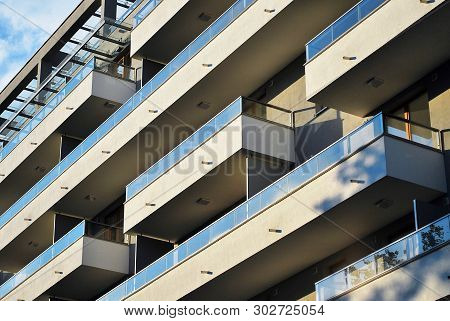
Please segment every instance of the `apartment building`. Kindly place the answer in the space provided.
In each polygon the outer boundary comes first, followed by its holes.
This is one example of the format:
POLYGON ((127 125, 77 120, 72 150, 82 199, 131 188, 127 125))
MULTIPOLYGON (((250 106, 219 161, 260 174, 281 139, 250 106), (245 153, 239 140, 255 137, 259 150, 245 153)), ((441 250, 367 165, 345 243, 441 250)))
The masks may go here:
POLYGON ((450 3, 445 0, 317 0, 83 0, 0 94, 0 300, 149 300, 447 300, 450 294, 450 196, 450 3))

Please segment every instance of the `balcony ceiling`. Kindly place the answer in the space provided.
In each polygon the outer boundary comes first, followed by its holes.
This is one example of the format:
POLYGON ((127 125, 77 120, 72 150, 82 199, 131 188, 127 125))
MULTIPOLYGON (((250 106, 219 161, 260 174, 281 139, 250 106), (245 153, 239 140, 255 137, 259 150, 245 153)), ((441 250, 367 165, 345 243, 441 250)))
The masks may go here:
POLYGON ((324 215, 326 219, 322 217, 317 218, 258 253, 202 286, 184 297, 183 300, 247 300, 332 254, 356 242, 355 238, 361 239, 390 223, 412 211, 412 200, 417 197, 423 200, 430 200, 438 196, 438 192, 414 184, 389 177, 386 177, 335 207, 324 215), (374 205, 379 200, 385 198, 392 199, 395 194, 394 201, 392 206, 385 210, 374 205), (345 233, 340 227, 345 226, 345 233), (289 252, 293 255, 285 255, 289 252))
MULTIPOLYGON (((446 2, 365 59, 345 74, 334 81, 309 100, 313 102, 359 116, 365 116, 390 99, 418 81, 439 66, 450 59, 450 4, 446 2), (384 84, 377 88, 368 85, 367 81, 374 77, 384 80, 384 84)), ((335 45, 340 45, 338 41, 335 45)))
MULTIPOLYGON (((219 1, 203 0, 196 0, 194 1, 189 1, 150 39, 133 55, 136 58, 145 58, 159 62, 167 63, 173 58, 209 25, 213 22, 236 1, 234 0, 223 0, 219 1), (211 18, 208 20, 203 20, 198 17, 203 14, 211 18)), ((135 32, 146 32, 137 28, 135 32)), ((146 19, 150 18, 151 13, 146 19)))
POLYGON ((322 2, 294 1, 223 62, 215 68, 152 123, 105 162, 86 179, 72 190, 54 206, 54 210, 75 215, 91 218, 125 193, 125 187, 154 161, 155 150, 159 155, 158 159, 176 145, 180 138, 175 136, 175 141, 169 141, 160 128, 167 126, 166 128, 186 128, 186 124, 191 125, 190 132, 210 119, 239 96, 248 96, 305 51, 305 43, 354 4, 355 0, 341 1, 327 0, 322 2), (210 102, 210 108, 205 110, 197 107, 200 101, 210 102), (92 202, 85 200, 88 194, 94 194, 96 200, 92 202), (148 163, 148 155, 152 161, 148 163))

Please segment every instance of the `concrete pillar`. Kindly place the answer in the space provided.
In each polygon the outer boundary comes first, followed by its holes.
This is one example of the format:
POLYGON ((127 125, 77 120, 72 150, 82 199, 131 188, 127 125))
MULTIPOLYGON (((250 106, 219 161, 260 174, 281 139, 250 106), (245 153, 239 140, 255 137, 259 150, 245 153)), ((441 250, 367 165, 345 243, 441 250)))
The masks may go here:
POLYGON ((105 20, 110 19, 116 20, 117 10, 117 0, 102 0, 101 7, 101 18, 105 20))
POLYGON ((40 86, 40 85, 47 77, 47 76, 51 74, 52 70, 52 63, 45 60, 41 60, 38 66, 37 79, 37 85, 40 86))

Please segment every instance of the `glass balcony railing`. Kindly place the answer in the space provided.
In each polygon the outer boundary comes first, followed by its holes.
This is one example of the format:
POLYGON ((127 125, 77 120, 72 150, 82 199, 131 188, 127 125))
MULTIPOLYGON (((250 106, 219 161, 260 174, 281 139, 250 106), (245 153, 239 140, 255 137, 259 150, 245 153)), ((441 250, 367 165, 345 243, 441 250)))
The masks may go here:
POLYGON ((134 29, 136 27, 151 13, 163 0, 149 0, 139 11, 134 17, 133 25, 134 29))
MULTIPOLYGON (((66 85, 63 89, 58 92, 46 105, 42 107, 26 125, 15 136, 0 152, 0 161, 10 154, 19 143, 39 124, 75 89, 78 84, 79 84, 94 70, 108 74, 118 78, 134 81, 134 69, 129 67, 120 65, 98 58, 92 58, 66 85)), ((1 218, 0 220, 0 227, 1 225, 1 218)))
POLYGON ((388 134, 399 137, 436 149, 441 149, 441 138, 440 131, 437 129, 425 126, 402 118, 394 116, 390 116, 385 119, 386 126, 386 130, 388 134))
POLYGON ((450 241, 450 214, 446 216, 429 225, 422 228, 356 262, 316 283, 316 295, 318 300, 328 300, 340 295, 354 288, 362 283, 375 278, 375 277, 430 251, 450 241))
POLYGON ((450 151, 450 129, 446 129, 441 131, 441 147, 444 152, 446 152, 450 151))
POLYGON ((181 143, 175 148, 153 165, 127 186, 126 191, 126 199, 127 201, 137 194, 142 190, 149 185, 205 142, 235 119, 240 115, 246 115, 258 118, 290 127, 290 112, 276 107, 267 105, 240 97, 181 143))
MULTIPOLYGON (((53 68, 52 73, 44 80, 39 88, 25 100, 21 107, 16 110, 14 114, 9 117, 7 121, 0 125, 0 135, 6 144, 15 139, 18 134, 31 122, 30 117, 34 117, 42 108, 54 100, 55 96, 61 97, 58 92, 69 86, 69 83, 74 84, 72 78, 77 76, 87 63, 94 57, 98 55, 109 56, 110 58, 115 57, 129 41, 130 36, 129 27, 123 23, 119 25, 116 21, 102 21, 90 32, 86 36, 80 44, 76 46, 58 66, 53 68), (24 112, 28 117, 23 117, 24 112)), ((0 154, 0 162, 4 155, 0 154)))
POLYGON ((117 19, 119 23, 123 22, 139 5, 144 0, 136 0, 121 16, 117 19))
POLYGON ((250 6, 255 0, 238 0, 220 17, 186 48, 159 72, 121 107, 117 110, 91 134, 68 155, 4 213, 0 217, 0 229, 29 203, 55 180, 66 170, 79 159, 118 124, 125 118, 146 99, 162 85, 215 37, 219 34, 250 6))
POLYGON ((115 63, 95 57, 94 60, 94 70, 114 77, 120 79, 130 81, 135 83, 136 79, 135 69, 131 67, 115 63))
POLYGON ((362 0, 337 20, 331 24, 331 25, 306 44, 306 50, 307 62, 313 58, 334 42, 340 37, 363 20, 370 14, 380 7, 381 5, 390 0, 362 0))
POLYGON ((115 301, 124 299, 148 284, 167 271, 178 265, 239 225, 248 220, 271 205, 287 196, 303 186, 315 177, 339 162, 343 161, 362 148, 388 132, 389 128, 385 120, 390 118, 384 116, 380 113, 364 124, 331 145, 301 165, 236 208, 159 259, 99 299, 106 301, 115 301))
POLYGON ((63 90, 62 90, 56 95, 42 108, 37 113, 15 136, 0 152, 0 161, 10 154, 13 149, 50 113, 68 94, 72 92, 75 87, 93 70, 94 66, 93 59, 83 67, 67 84, 63 90))
POLYGON ((119 228, 107 226, 91 222, 83 221, 62 237, 46 250, 22 269, 0 286, 0 299, 4 297, 28 279, 34 274, 81 238, 81 237, 86 236, 98 239, 116 242, 123 243, 123 230, 119 228))
POLYGON ((383 116, 380 114, 371 120, 336 142, 292 171, 251 198, 236 208, 159 259, 99 299, 111 301, 122 300, 151 282, 164 273, 196 253, 245 221, 250 219, 275 202, 285 197, 299 188, 317 175, 338 162, 346 158, 357 150, 373 141, 384 133, 383 126, 383 116))

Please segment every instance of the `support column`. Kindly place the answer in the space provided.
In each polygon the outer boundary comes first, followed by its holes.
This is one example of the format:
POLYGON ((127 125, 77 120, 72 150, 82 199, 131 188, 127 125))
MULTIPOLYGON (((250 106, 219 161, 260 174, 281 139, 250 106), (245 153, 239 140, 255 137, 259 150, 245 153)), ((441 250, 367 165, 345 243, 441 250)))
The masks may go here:
POLYGON ((38 66, 37 79, 37 86, 39 87, 44 81, 47 77, 47 76, 51 74, 52 70, 52 63, 49 62, 45 60, 41 60, 38 66))
POLYGON ((101 17, 103 20, 108 19, 116 20, 117 12, 117 0, 102 0, 101 7, 101 17))

